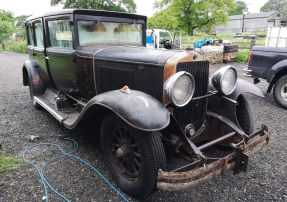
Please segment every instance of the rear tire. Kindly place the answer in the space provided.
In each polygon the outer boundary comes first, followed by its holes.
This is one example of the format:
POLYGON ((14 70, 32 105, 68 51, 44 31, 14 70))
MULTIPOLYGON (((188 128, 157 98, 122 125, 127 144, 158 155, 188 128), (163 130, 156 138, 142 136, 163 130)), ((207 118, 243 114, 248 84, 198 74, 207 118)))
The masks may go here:
POLYGON ((140 131, 131 127, 121 120, 119 117, 112 113, 106 115, 101 126, 101 137, 102 149, 105 161, 113 179, 123 191, 132 196, 139 198, 144 198, 154 193, 157 189, 157 185, 158 169, 165 169, 166 160, 163 145, 158 132, 148 132, 140 131))
POLYGON ((33 90, 34 88, 32 81, 30 79, 28 80, 29 84, 29 90, 32 103, 33 107, 38 110, 42 109, 41 105, 40 105, 35 101, 34 96, 33 90))
POLYGON ((279 78, 275 84, 273 91, 274 99, 275 97, 276 102, 284 108, 287 109, 287 75, 283 76, 284 77, 279 78))
POLYGON ((249 101, 242 95, 240 95, 237 100, 238 101, 238 105, 236 107, 236 114, 237 120, 242 130, 248 135, 252 134, 255 130, 255 114, 251 105, 249 101))

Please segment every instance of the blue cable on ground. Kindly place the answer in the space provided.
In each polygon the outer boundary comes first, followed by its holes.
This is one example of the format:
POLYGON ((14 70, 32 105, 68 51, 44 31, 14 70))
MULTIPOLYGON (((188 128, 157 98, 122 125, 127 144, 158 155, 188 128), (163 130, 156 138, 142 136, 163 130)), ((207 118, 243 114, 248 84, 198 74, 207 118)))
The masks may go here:
POLYGON ((87 165, 95 171, 101 178, 105 180, 108 185, 112 188, 127 202, 129 202, 127 198, 120 193, 101 173, 95 168, 91 165, 82 159, 71 154, 78 150, 78 145, 76 141, 72 139, 68 138, 63 138, 72 141, 73 141, 76 146, 76 148, 72 151, 68 153, 65 152, 59 145, 51 143, 40 143, 32 146, 25 150, 23 154, 23 159, 30 164, 35 167, 39 174, 43 184, 45 190, 46 198, 46 202, 48 202, 48 193, 47 186, 54 192, 68 202, 70 202, 67 198, 54 189, 48 182, 45 178, 43 172, 44 168, 50 163, 60 158, 67 156, 75 158, 79 160, 87 165), (31 149, 38 146, 42 146, 40 145, 56 146, 63 154, 63 155, 56 157, 52 159, 45 163, 45 165, 39 171, 39 168, 33 163, 29 161, 25 158, 26 153, 31 149))

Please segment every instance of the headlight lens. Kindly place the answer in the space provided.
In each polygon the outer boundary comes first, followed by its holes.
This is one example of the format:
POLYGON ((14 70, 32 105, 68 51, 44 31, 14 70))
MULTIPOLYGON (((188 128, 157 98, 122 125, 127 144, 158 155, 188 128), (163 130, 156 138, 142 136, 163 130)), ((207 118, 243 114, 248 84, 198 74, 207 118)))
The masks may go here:
POLYGON ((221 93, 225 95, 229 95, 230 94, 234 91, 237 80, 237 73, 235 69, 231 66, 226 66, 216 71, 212 77, 212 83, 215 88, 221 93))
POLYGON ((167 97, 171 102, 173 104, 176 106, 181 107, 185 105, 190 101, 192 97, 194 92, 194 88, 195 84, 194 79, 191 74, 183 71, 175 74, 165 81, 164 86, 164 90, 165 94, 167 97))

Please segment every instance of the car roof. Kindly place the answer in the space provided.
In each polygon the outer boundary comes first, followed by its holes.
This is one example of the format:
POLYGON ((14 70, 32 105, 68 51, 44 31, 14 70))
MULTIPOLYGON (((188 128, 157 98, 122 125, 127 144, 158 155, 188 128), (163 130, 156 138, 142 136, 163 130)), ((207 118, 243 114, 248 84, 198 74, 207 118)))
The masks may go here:
POLYGON ((122 12, 108 11, 99 10, 83 9, 63 9, 61 10, 44 13, 42 15, 34 16, 29 17, 26 22, 39 18, 46 17, 61 15, 74 14, 90 15, 97 16, 98 16, 119 17, 124 18, 138 19, 147 20, 147 17, 145 16, 135 14, 131 14, 122 12))

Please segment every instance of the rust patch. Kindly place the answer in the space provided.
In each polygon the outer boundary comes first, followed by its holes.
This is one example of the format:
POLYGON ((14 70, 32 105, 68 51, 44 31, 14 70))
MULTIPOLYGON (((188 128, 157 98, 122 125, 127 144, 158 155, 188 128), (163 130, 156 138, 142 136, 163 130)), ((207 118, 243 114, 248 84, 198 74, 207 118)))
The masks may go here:
POLYGON ((38 85, 38 84, 40 80, 39 74, 35 74, 34 78, 33 76, 33 81, 32 81, 34 85, 38 85))
MULTIPOLYGON (((177 64, 180 63, 198 61, 204 61, 209 59, 205 57, 206 56, 200 54, 193 51, 183 51, 176 54, 174 55, 167 60, 164 66, 164 76, 163 83, 171 76, 174 74, 175 74, 177 64)), ((163 94, 163 104, 168 104, 169 102, 164 93, 163 94)))

